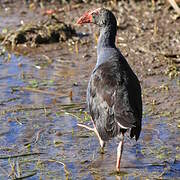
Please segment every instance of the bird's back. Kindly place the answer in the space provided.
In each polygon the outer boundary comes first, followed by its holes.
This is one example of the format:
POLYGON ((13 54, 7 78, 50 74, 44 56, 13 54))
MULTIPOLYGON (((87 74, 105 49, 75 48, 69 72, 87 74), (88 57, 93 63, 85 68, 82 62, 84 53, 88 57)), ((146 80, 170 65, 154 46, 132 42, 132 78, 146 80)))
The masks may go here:
POLYGON ((122 56, 120 52, 114 54, 103 60, 101 64, 97 64, 92 74, 88 85, 87 96, 87 100, 90 113, 98 131, 100 135, 103 140, 107 140, 117 135, 121 132, 125 132, 127 129, 131 128, 131 132, 130 136, 133 137, 135 136, 136 140, 139 138, 141 127, 142 109, 141 90, 139 82, 136 76, 131 69, 123 56, 122 56))

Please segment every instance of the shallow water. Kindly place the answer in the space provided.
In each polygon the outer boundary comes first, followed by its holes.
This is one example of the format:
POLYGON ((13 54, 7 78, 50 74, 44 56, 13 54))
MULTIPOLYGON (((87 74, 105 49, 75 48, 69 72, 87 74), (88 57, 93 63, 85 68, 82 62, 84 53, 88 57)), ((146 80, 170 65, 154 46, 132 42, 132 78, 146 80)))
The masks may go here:
MULTIPOLYGON (((162 96, 171 99, 172 94, 166 95, 174 91, 166 92, 161 94, 151 93, 149 86, 153 86, 153 83, 162 83, 161 77, 156 77, 150 76, 141 78, 143 90, 144 102, 143 129, 139 141, 130 140, 127 132, 124 148, 121 173, 117 175, 114 170, 116 159, 116 151, 118 140, 114 139, 108 142, 105 149, 105 154, 100 154, 98 141, 94 134, 78 127, 77 123, 83 121, 88 124, 92 124, 84 119, 84 113, 87 109, 86 108, 85 98, 87 82, 96 60, 96 54, 94 45, 94 41, 88 40, 94 37, 91 35, 83 38, 83 40, 88 42, 84 45, 79 45, 79 50, 77 54, 74 45, 61 44, 45 45, 33 50, 25 55, 21 52, 12 52, 5 49, 4 53, 0 57, 0 122, 1 126, 0 131, 0 179, 6 179, 10 175, 24 176, 33 175, 29 179, 97 179, 162 179, 177 179, 180 177, 179 138, 179 132, 177 125, 179 114, 178 110, 179 104, 174 107, 175 111, 170 111, 171 107, 167 103, 166 108, 163 112, 159 112, 159 107, 150 103, 148 97, 151 97, 159 102, 165 100, 157 98, 162 96), (22 157, 14 157, 12 156, 22 154, 22 157), (34 152, 41 154, 33 155, 34 152)), ((164 76, 163 83, 174 89, 178 88, 177 78, 170 80, 164 76)), ((138 70, 138 65, 134 65, 134 69, 140 74, 138 70)))
MULTIPOLYGON (((165 118, 160 118, 157 120, 148 116, 144 115, 143 122, 143 129, 140 140, 137 143, 126 138, 125 148, 123 153, 122 166, 123 173, 119 176, 113 174, 114 167, 116 159, 116 149, 118 141, 114 139, 108 143, 104 155, 99 153, 99 145, 95 136, 91 133, 83 129, 77 127, 78 119, 65 113, 60 111, 61 104, 67 104, 84 102, 85 98, 81 99, 82 94, 85 94, 85 88, 80 85, 71 87, 66 78, 76 82, 77 77, 74 77, 77 72, 69 64, 62 69, 60 63, 54 62, 49 66, 41 69, 37 69, 36 61, 28 57, 11 54, 11 59, 7 61, 7 53, 0 57, 0 82, 2 87, 0 91, 1 97, 1 129, 0 154, 4 155, 21 154, 35 152, 41 152, 46 153, 41 155, 15 158, 8 160, 0 160, 1 166, 8 174, 11 172, 11 164, 18 162, 23 175, 34 170, 37 174, 29 179, 39 179, 41 176, 43 179, 59 177, 66 178, 63 165, 56 162, 49 162, 53 159, 65 163, 69 173, 68 177, 74 179, 80 178, 85 179, 94 179, 103 178, 112 179, 120 177, 124 177, 129 179, 133 179, 140 176, 158 178, 164 171, 164 177, 170 178, 179 176, 179 169, 180 165, 179 161, 175 162, 177 142, 175 138, 177 135, 172 126, 170 131, 165 118), (61 98, 54 95, 28 91, 20 89, 24 87, 33 86, 32 82, 46 92, 54 92, 62 94, 61 98), (59 74, 66 67, 71 73, 62 78, 59 74), (63 93, 67 93, 71 89, 73 93, 73 101, 68 97, 63 96, 63 93), (84 93, 80 93, 80 88, 83 88, 84 93), (62 92, 58 91, 62 88, 62 92), (168 140, 172 141, 169 144, 168 140)), ((0 177, 5 177, 1 170, 0 177)))

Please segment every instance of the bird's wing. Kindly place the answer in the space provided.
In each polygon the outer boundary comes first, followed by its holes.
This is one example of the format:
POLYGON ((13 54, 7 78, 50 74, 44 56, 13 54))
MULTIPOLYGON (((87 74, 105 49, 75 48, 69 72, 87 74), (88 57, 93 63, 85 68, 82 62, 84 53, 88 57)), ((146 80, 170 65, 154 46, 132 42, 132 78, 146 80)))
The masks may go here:
POLYGON ((141 130, 142 112, 142 102, 141 91, 141 87, 139 81, 136 76, 129 67, 128 69, 128 74, 130 74, 129 78, 128 79, 127 88, 128 90, 129 102, 133 110, 136 121, 135 123, 135 127, 132 128, 130 134, 130 136, 131 138, 135 136, 135 138, 137 141, 140 135, 141 130))
MULTIPOLYGON (((132 101, 132 105, 136 105, 136 101, 135 103, 134 100, 130 100, 130 98, 137 98, 132 96, 134 90, 135 92, 137 87, 133 85, 135 84, 130 85, 131 81, 128 77, 128 70, 129 66, 122 65, 119 60, 116 61, 108 61, 100 65, 93 73, 90 80, 88 87, 88 92, 87 96, 90 113, 95 124, 100 133, 101 137, 107 135, 104 139, 105 139, 109 136, 113 137, 117 135, 120 131, 120 129, 126 129, 135 127, 137 121, 136 116, 134 110, 136 109, 130 106, 132 101)), ((131 76, 131 71, 130 74, 131 76)))

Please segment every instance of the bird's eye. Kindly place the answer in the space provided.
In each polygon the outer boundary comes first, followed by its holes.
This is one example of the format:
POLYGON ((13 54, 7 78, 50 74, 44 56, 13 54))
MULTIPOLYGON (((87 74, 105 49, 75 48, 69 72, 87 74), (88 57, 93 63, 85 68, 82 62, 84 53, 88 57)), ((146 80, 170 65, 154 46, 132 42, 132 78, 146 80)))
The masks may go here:
POLYGON ((93 12, 92 15, 93 19, 96 15, 96 13, 93 12))

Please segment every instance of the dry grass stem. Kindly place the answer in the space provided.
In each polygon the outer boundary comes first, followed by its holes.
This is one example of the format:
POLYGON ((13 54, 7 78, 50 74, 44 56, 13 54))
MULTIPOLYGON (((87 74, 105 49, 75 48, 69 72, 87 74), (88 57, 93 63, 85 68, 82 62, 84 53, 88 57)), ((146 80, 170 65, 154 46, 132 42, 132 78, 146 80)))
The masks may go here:
POLYGON ((180 14, 180 9, 175 0, 168 0, 171 5, 178 14, 179 16, 180 14))

